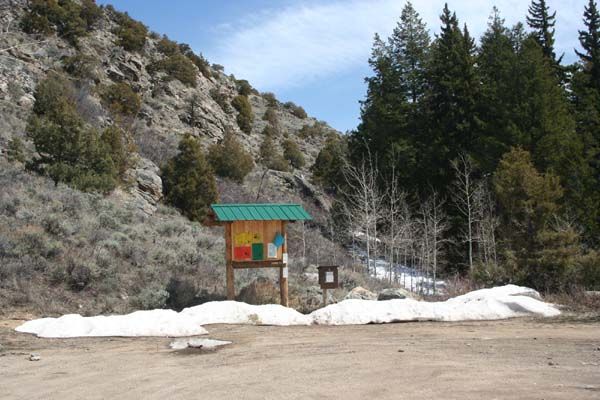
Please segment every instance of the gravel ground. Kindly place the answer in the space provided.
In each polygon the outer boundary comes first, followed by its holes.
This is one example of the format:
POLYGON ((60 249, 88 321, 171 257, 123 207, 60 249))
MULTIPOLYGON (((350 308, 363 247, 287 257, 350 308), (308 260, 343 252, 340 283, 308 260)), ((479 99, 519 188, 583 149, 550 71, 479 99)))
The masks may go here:
POLYGON ((209 351, 198 349, 170 350, 168 338, 119 338, 41 339, 12 331, 21 321, 4 319, 0 324, 0 399, 165 399, 390 399, 411 398, 432 399, 600 399, 600 322, 556 320, 516 319, 507 321, 456 323, 408 323, 384 325, 284 327, 207 325, 211 338, 232 341, 231 345, 209 351), (40 361, 30 361, 31 352, 40 355, 40 361))

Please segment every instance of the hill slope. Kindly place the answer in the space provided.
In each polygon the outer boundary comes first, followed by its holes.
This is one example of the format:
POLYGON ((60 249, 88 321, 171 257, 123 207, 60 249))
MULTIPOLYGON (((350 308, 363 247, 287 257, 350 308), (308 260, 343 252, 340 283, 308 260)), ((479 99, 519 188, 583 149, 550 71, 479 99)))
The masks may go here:
MULTIPOLYGON (((110 7, 102 8, 88 30, 73 40, 55 25, 49 35, 25 33, 21 22, 28 5, 25 0, 9 0, 0 10, 0 184, 3 188, 0 198, 0 303, 1 307, 32 307, 37 312, 66 312, 82 308, 84 312, 121 311, 130 308, 145 308, 165 303, 168 288, 173 302, 174 285, 183 284, 195 297, 220 295, 222 288, 221 256, 223 248, 220 230, 210 230, 182 218, 177 211, 161 205, 162 189, 158 166, 177 153, 178 140, 189 132, 206 147, 222 139, 225 131, 231 131, 255 160, 255 167, 242 184, 219 178, 220 201, 263 201, 302 202, 315 218, 315 222, 305 227, 296 226, 290 234, 299 239, 302 235, 307 259, 321 252, 321 259, 335 247, 321 233, 331 199, 310 183, 310 167, 327 138, 340 133, 304 114, 299 106, 277 102, 270 94, 260 94, 245 82, 224 74, 221 67, 209 65, 190 52, 189 58, 197 62, 192 68, 192 83, 164 66, 169 60, 168 46, 178 45, 150 32, 139 50, 126 50, 118 33, 124 23, 137 23, 110 7), (24 141, 27 155, 31 157, 36 151, 24 132, 32 110, 36 86, 53 70, 76 82, 78 111, 89 125, 101 129, 115 122, 115 117, 102 98, 103 90, 116 83, 128 84, 140 99, 140 111, 123 122, 135 143, 126 182, 107 197, 82 193, 24 170, 23 164, 6 161, 6 155, 10 140, 17 137, 24 141), (267 170, 258 163, 259 148, 267 123, 277 127, 275 152, 282 152, 281 143, 288 139, 295 142, 306 159, 304 166, 283 171, 267 170), (230 104, 240 94, 247 96, 252 108, 253 121, 246 133, 241 130, 237 111, 230 104)), ((291 260, 303 253, 292 243, 291 260)))

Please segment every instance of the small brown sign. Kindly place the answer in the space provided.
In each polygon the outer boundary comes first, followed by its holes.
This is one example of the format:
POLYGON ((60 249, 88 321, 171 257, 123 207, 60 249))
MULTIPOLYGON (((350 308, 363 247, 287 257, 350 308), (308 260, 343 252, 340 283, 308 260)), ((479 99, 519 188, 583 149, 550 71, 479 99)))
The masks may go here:
POLYGON ((338 266, 318 266, 318 271, 319 279, 318 279, 321 289, 335 289, 339 287, 338 276, 338 266))

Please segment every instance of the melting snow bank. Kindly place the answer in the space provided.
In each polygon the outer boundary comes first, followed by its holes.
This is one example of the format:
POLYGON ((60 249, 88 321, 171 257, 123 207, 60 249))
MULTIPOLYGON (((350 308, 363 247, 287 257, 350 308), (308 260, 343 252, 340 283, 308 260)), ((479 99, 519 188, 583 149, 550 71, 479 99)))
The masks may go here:
POLYGON ((67 315, 57 318, 45 318, 27 322, 17 328, 19 332, 33 333, 40 337, 49 337, 60 338, 90 336, 168 336, 177 337, 201 335, 208 333, 201 325, 214 324, 232 324, 277 325, 281 326, 318 324, 335 325, 382 323, 425 320, 444 321, 494 320, 534 315, 548 317, 559 315, 560 311, 553 305, 543 302, 536 290, 512 285, 479 290, 441 302, 424 302, 411 299, 402 299, 383 301, 359 300, 346 300, 315 311, 309 315, 304 315, 292 309, 277 305, 263 305, 257 306, 233 301, 211 302, 185 309, 179 313, 169 310, 140 311, 120 316, 83 317, 75 314, 67 315))
POLYGON ((205 303, 194 307, 184 309, 181 314, 188 316, 199 325, 214 324, 238 324, 271 325, 287 326, 294 325, 309 325, 313 322, 311 317, 300 313, 296 310, 279 305, 272 304, 266 305, 251 305, 244 303, 233 301, 217 301, 205 303))
POLYGON ((511 285, 506 286, 479 290, 441 302, 424 302, 411 299, 399 299, 386 301, 348 300, 315 311, 311 314, 314 323, 326 325, 340 325, 361 324, 427 320, 436 321, 454 321, 493 320, 535 315, 546 317, 558 316, 560 312, 554 305, 546 303, 540 300, 539 293, 532 289, 511 285))
POLYGON ((283 326, 294 325, 309 325, 313 322, 311 317, 280 305, 253 305, 232 301, 223 301, 219 302, 211 302, 185 309, 179 313, 169 310, 139 311, 125 315, 86 317, 76 314, 65 315, 59 318, 45 318, 29 321, 16 328, 20 332, 35 334, 39 337, 52 338, 61 338, 103 336, 159 336, 180 337, 201 335, 209 333, 201 326, 208 324, 232 324, 277 325, 283 326))
POLYGON ((52 338, 117 336, 129 337, 134 336, 170 336, 174 337, 203 335, 208 333, 202 326, 198 324, 190 317, 171 310, 153 310, 149 311, 138 311, 125 315, 83 317, 78 314, 65 315, 59 318, 45 318, 29 321, 16 328, 17 332, 32 333, 39 337, 52 338))

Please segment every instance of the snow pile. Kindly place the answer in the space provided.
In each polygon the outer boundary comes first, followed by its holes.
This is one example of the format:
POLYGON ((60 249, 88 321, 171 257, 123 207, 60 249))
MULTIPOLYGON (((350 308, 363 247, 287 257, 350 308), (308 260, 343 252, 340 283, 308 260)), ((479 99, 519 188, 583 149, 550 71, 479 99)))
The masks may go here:
POLYGON ((326 325, 343 325, 427 320, 438 321, 494 320, 533 315, 548 317, 559 315, 560 311, 553 305, 545 303, 539 300, 539 294, 532 289, 511 285, 506 286, 479 290, 441 302, 423 302, 410 299, 399 299, 384 301, 347 300, 315 311, 311 314, 314 323, 326 325))
POLYGON ((39 337, 52 338, 117 336, 169 336, 176 337, 201 335, 209 333, 189 316, 170 310, 152 310, 150 311, 139 311, 124 315, 84 317, 78 314, 65 315, 59 318, 45 318, 29 321, 16 328, 17 332, 32 333, 39 337))
MULTIPOLYGON (((277 305, 252 305, 233 301, 211 302, 185 309, 179 313, 169 310, 140 311, 120 316, 83 317, 75 314, 67 315, 57 318, 45 318, 27 322, 17 328, 16 331, 36 334, 40 337, 50 337, 59 338, 93 336, 169 336, 176 337, 202 335, 208 333, 201 325, 214 324, 232 324, 277 325, 281 326, 318 324, 329 325, 337 325, 381 323, 424 320, 445 321, 492 320, 534 315, 549 317, 559 315, 560 311, 554 305, 543 302, 536 290, 512 285, 479 290, 441 302, 429 303, 406 298, 384 301, 377 301, 352 299, 317 310, 309 315, 304 315, 292 309, 277 305)), ((179 346, 194 347, 190 340, 178 342, 179 346)))
POLYGON ((300 313, 293 309, 278 305, 273 304, 267 305, 251 305, 244 303, 233 301, 216 301, 206 303, 193 307, 185 309, 180 313, 189 317, 198 325, 215 324, 242 324, 287 326, 292 325, 309 325, 313 322, 311 317, 300 313))
POLYGON ((191 348, 207 350, 211 350, 221 346, 230 345, 232 342, 228 341, 224 341, 211 339, 197 338, 188 338, 186 339, 179 339, 174 341, 170 344, 170 348, 176 350, 182 350, 187 348, 191 348))

